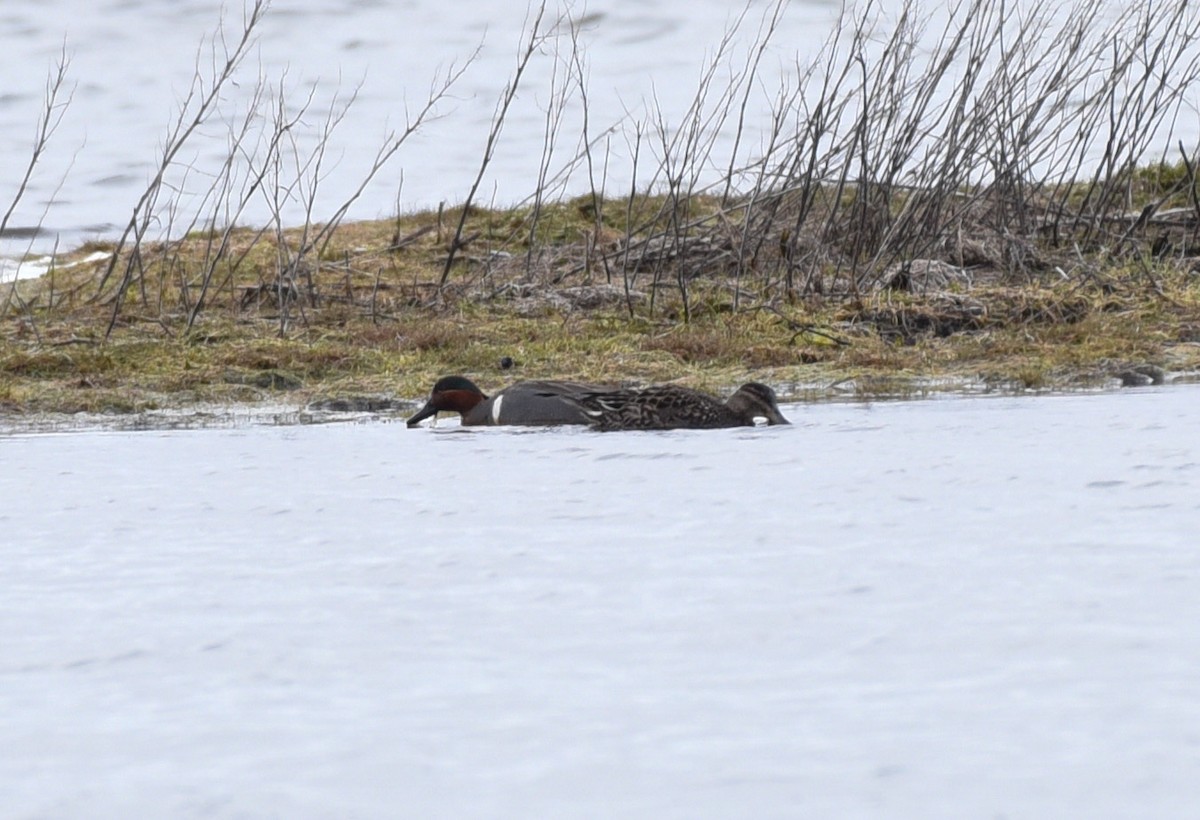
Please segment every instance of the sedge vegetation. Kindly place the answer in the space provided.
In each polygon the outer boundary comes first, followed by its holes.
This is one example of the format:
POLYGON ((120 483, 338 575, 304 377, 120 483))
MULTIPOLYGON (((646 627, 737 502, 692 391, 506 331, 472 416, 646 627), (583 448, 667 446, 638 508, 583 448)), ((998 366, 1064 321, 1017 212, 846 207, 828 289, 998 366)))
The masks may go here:
MULTIPOLYGON (((796 66, 771 100, 771 126, 750 152, 743 121, 784 2, 768 9, 749 48, 739 51, 732 36, 718 46, 682 122, 670 123, 654 109, 622 125, 633 173, 619 185, 604 177, 613 143, 590 134, 585 117, 566 168, 552 168, 548 147, 530 199, 510 207, 482 207, 474 200, 530 62, 552 58, 557 78, 547 108, 547 145, 564 139, 564 112, 586 111, 586 72, 577 26, 545 8, 530 18, 517 67, 499 96, 475 184, 462 203, 369 223, 343 220, 353 198, 320 221, 310 198, 299 224, 287 224, 283 201, 315 189, 339 113, 333 112, 300 162, 285 136, 301 119, 279 107, 261 135, 242 130, 203 207, 185 223, 168 203, 175 151, 203 129, 267 6, 259 1, 247 11, 242 38, 223 36, 224 60, 181 110, 159 169, 119 237, 62 255, 44 277, 0 284, 0 408, 9 413, 127 411, 197 403, 268 402, 296 405, 342 396, 421 397, 439 375, 462 372, 492 390, 516 378, 554 377, 614 382, 680 382, 714 391, 751 378, 773 383, 783 397, 907 395, 936 389, 1041 389, 1143 383, 1188 376, 1200 366, 1200 154, 1171 136, 1200 72, 1200 15, 1182 1, 1117 9, 1089 0, 1028 12, 998 0, 967 0, 952 9, 936 37, 917 5, 905 5, 885 27, 873 6, 847 12, 817 57, 796 66), (241 227, 237 218, 248 201, 266 191, 278 205, 266 226, 241 227), (589 193, 567 195, 569 180, 583 178, 589 193)), ((386 168, 462 74, 448 71, 403 129, 388 138, 360 191, 386 168)), ((31 167, 53 131, 48 115, 31 167)), ((46 112, 62 111, 51 82, 46 112)))

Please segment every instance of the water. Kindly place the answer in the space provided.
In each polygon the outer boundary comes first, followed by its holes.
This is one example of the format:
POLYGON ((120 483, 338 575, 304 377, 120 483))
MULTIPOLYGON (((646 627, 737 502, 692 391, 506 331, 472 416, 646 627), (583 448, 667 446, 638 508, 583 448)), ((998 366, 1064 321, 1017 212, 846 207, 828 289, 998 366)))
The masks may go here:
POLYGON ((609 435, 576 430, 409 430, 389 422, 155 432, 84 432, 0 437, 0 646, 0 787, 7 817, 345 817, 411 816, 868 817, 1187 817, 1200 799, 1200 683, 1200 434, 1194 421, 1200 386, 1180 386, 1096 395, 786 406, 792 428, 609 435))
MULTIPOLYGON (((358 95, 331 139, 326 167, 334 166, 319 186, 316 218, 327 218, 357 187, 389 130, 404 127, 406 113, 422 106, 435 77, 480 48, 478 58, 437 112, 440 117, 410 142, 349 214, 354 219, 388 217, 401 210, 462 201, 478 168, 497 100, 514 67, 526 20, 522 3, 486 0, 450 15, 439 0, 276 0, 261 27, 257 44, 222 105, 221 113, 179 160, 198 169, 175 184, 193 193, 204 193, 229 150, 229 131, 219 123, 238 119, 260 74, 275 86, 285 77, 287 101, 296 106, 314 89, 313 109, 296 131, 302 143, 318 132, 333 98, 358 95)), ((198 48, 217 28, 223 5, 229 34, 238 33, 243 5, 236 0, 47 0, 37 3, 5 3, 0 22, 7 35, 0 57, 0 204, 6 204, 27 164, 48 70, 65 49, 69 57, 68 83, 75 89, 24 204, 9 228, 44 228, 31 244, 41 252, 120 232, 153 173, 168 128, 196 72, 198 48)), ((620 0, 596 0, 575 6, 590 78, 589 107, 593 136, 633 112, 645 118, 644 102, 654 97, 669 118, 677 118, 692 100, 700 71, 741 7, 723 0, 635 3, 620 0)), ((534 192, 541 155, 553 59, 548 53, 536 60, 509 117, 479 200, 512 203, 534 192)), ((764 77, 777 76, 796 54, 796 43, 820 43, 839 8, 826 0, 793 3, 779 29, 779 46, 765 62, 764 77)), ((752 41, 767 2, 754 0, 740 43, 752 41)), ((257 199, 240 221, 261 225, 271 217, 267 203, 257 199)), ((19 253, 31 240, 20 234, 0 249, 19 253)), ((574 106, 564 132, 578 135, 580 107, 574 106)), ((579 148, 572 137, 559 149, 563 159, 579 148)), ((304 211, 292 207, 287 215, 300 220, 304 211)))
MULTIPOLYGON (((274 0, 248 57, 211 117, 177 158, 166 182, 173 208, 160 201, 149 238, 179 237, 199 214, 223 224, 268 224, 277 209, 288 226, 302 223, 308 213, 301 200, 313 195, 312 219, 324 222, 355 194, 389 132, 399 129, 422 107, 438 77, 480 51, 429 121, 372 182, 348 213, 350 219, 384 218, 416 208, 463 202, 479 168, 497 102, 513 72, 528 20, 523 5, 502 0, 478 0, 450 15, 440 0, 274 0), (292 131, 279 181, 268 178, 243 211, 216 207, 203 196, 220 188, 215 181, 261 79, 265 96, 238 156, 260 156, 270 132, 271 95, 282 95, 292 114, 312 94, 311 108, 292 131), (313 160, 314 144, 328 120, 354 98, 329 137, 320 175, 290 168, 313 160), (278 205, 260 194, 293 184, 297 175, 304 184, 278 205)), ((90 239, 118 237, 156 169, 168 131, 197 73, 208 80, 214 75, 211 44, 223 18, 228 40, 240 34, 242 0, 44 0, 2 5, 0 19, 6 37, 0 65, 0 208, 12 201, 28 162, 49 70, 64 53, 69 60, 60 121, 0 245, 0 257, 70 249, 90 239)), ((551 15, 571 9, 587 81, 588 136, 594 140, 595 185, 609 194, 650 187, 660 121, 671 131, 684 125, 703 73, 744 4, 719 0, 592 0, 575 3, 549 3, 551 15), (636 123, 642 128, 638 172, 632 170, 636 123)), ((838 0, 791 0, 760 60, 746 107, 718 104, 719 96, 752 55, 772 0, 749 0, 745 18, 712 82, 705 111, 717 137, 704 181, 717 180, 735 158, 739 164, 761 156, 783 88, 796 89, 799 67, 808 65, 835 28, 842 5, 838 0), (718 112, 737 112, 715 128, 718 112)), ((523 79, 475 202, 506 205, 522 201, 537 189, 553 89, 571 87, 561 66, 570 54, 569 37, 549 40, 523 79)), ((550 168, 559 169, 580 151, 584 109, 577 94, 565 106, 550 168)), ((1195 142, 1198 126, 1187 105, 1152 151, 1195 142)), ((936 45, 947 17, 945 4, 929 3, 924 49, 936 45)), ((585 168, 562 183, 545 186, 553 198, 591 190, 585 168)), ((875 2, 881 32, 893 29, 902 1, 875 2)), ((0 264, 0 279, 37 274, 45 264, 16 273, 0 264)), ((805 129, 802 105, 782 129, 805 129)), ((245 190, 250 166, 242 162, 233 190, 245 190)), ((1097 28, 1126 4, 1113 3, 1103 8, 1097 28)), ((237 195, 217 195, 216 200, 236 206, 237 195)))

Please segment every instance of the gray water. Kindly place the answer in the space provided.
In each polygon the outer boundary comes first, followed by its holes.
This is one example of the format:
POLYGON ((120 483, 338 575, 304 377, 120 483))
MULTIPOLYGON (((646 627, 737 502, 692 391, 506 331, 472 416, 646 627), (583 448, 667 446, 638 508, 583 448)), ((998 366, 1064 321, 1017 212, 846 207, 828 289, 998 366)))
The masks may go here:
POLYGON ((1200 800, 1200 441, 1196 385, 1090 395, 787 406, 793 427, 711 432, 600 434, 580 430, 412 429, 382 420, 334 425, 0 436, 0 788, 6 817, 1148 817, 1189 817, 1200 800))
MULTIPOLYGON (((0 816, 23 817, 972 816, 1188 817, 1200 796, 1200 555, 1200 437, 1194 418, 1200 387, 1176 387, 1098 395, 788 406, 795 427, 745 431, 603 435, 575 430, 410 430, 384 419, 333 425, 125 432, 85 429, 56 435, 0 433, 0 816)), ((71 102, 0 254, 66 247, 119 229, 150 178, 167 126, 194 73, 196 49, 219 16, 221 0, 50 0, 0 5, 0 207, 25 164, 47 70, 66 42, 71 102)), ((463 198, 476 169, 497 95, 511 69, 524 18, 497 0, 453 7, 427 0, 277 0, 229 107, 262 76, 316 92, 316 109, 360 89, 335 139, 317 217, 347 197, 387 131, 423 99, 435 72, 484 45, 455 95, 349 214, 362 219, 463 198)), ((690 104, 702 65, 730 21, 731 3, 595 0, 586 6, 592 128, 602 128, 652 101, 673 116, 690 104)), ((517 100, 482 196, 507 203, 530 193, 543 143, 545 97, 533 92, 517 100)), ((815 0, 790 4, 766 66, 787 67, 823 41, 839 6, 815 0)), ((228 133, 214 126, 185 159, 199 169, 183 187, 205 190, 204 171, 225 156, 228 133)))
MULTIPOLYGON (((194 138, 177 163, 195 170, 171 177, 181 221, 207 190, 229 151, 229 122, 239 122, 260 76, 275 90, 282 80, 293 112, 312 91, 313 108, 293 132, 306 156, 329 111, 357 95, 330 140, 314 218, 326 219, 355 191, 389 130, 398 129, 424 103, 437 76, 479 54, 432 120, 407 145, 349 213, 350 218, 368 219, 464 199, 480 163, 497 100, 513 71, 527 21, 524 2, 480 0, 452 8, 436 0, 276 0, 259 29, 255 47, 222 100, 218 115, 194 138)), ((58 128, 10 228, 42 231, 31 244, 42 253, 119 232, 152 176, 167 132, 197 72, 212 76, 210 43, 223 18, 229 38, 240 33, 243 3, 239 0, 47 0, 0 4, 0 30, 6 34, 0 58, 0 207, 6 206, 26 166, 49 70, 64 51, 70 60, 66 82, 73 91, 58 128)), ((629 115, 645 119, 651 103, 676 121, 694 98, 701 71, 743 5, 722 0, 591 0, 587 4, 549 3, 551 15, 573 7, 588 65, 590 133, 595 137, 629 115)), ((480 190, 480 202, 514 203, 534 192, 541 159, 554 60, 550 46, 532 65, 509 115, 490 170, 480 190)), ((830 30, 839 6, 826 0, 799 0, 790 4, 761 72, 768 89, 793 65, 798 52, 814 51, 830 30)), ((756 38, 767 1, 753 0, 738 42, 738 54, 756 38)), ((623 136, 611 146, 613 187, 624 192, 630 184, 617 156, 624 154, 623 136)), ((270 203, 257 198, 239 222, 262 225, 271 217, 270 203)), ((748 119, 751 128, 766 120, 767 96, 753 102, 748 119)), ((31 241, 21 234, 0 245, 0 253, 19 254, 31 241)), ((571 106, 564 132, 580 134, 582 106, 571 106)), ((563 161, 580 148, 573 136, 558 147, 563 161)), ((289 220, 302 220, 304 212, 293 203, 284 209, 289 220)))
MULTIPOLYGON (((439 0, 274 0, 249 53, 210 116, 175 160, 147 238, 176 238, 193 227, 193 218, 265 226, 277 210, 287 226, 310 217, 301 200, 313 195, 312 219, 327 221, 354 195, 390 131, 402 130, 451 68, 471 62, 448 96, 350 208, 348 219, 384 218, 419 208, 463 202, 478 171, 498 101, 511 77, 530 26, 524 2, 480 0, 451 7, 439 0), (238 158, 233 191, 243 191, 269 137, 276 96, 293 116, 311 95, 311 107, 289 133, 280 180, 266 179, 243 212, 208 199, 249 109, 258 110, 238 158), (310 162, 331 113, 342 118, 327 138, 321 173, 295 173, 291 165, 310 162), (266 102, 250 104, 260 86, 266 102)), ((0 210, 16 196, 43 108, 47 73, 64 55, 68 62, 56 129, 0 242, 0 257, 71 249, 90 239, 119 236, 155 174, 167 136, 197 75, 209 85, 225 53, 212 50, 213 39, 237 40, 248 0, 11 0, 0 5, 0 78, 0 210)), ((594 180, 583 167, 544 188, 554 199, 597 188, 615 194, 650 187, 662 138, 655 127, 686 128, 688 108, 700 97, 701 78, 728 34, 729 44, 704 101, 715 144, 702 183, 762 156, 784 89, 796 89, 802 66, 809 66, 833 32, 844 4, 836 0, 790 0, 761 56, 746 105, 718 105, 719 96, 754 57, 775 0, 587 0, 551 0, 547 15, 570 15, 587 87, 587 136, 593 140, 594 180), (643 133, 636 172, 632 161, 638 128, 643 133), (731 115, 717 128, 722 110, 731 115)), ((557 172, 581 151, 585 107, 576 91, 562 108, 559 136, 548 140, 546 113, 556 90, 571 86, 563 64, 570 62, 571 37, 547 40, 523 78, 475 202, 512 205, 535 192, 546 146, 554 147, 547 166, 557 172)), ((1186 108, 1150 151, 1194 143, 1199 129, 1186 108)), ((935 46, 944 30, 949 6, 931 2, 917 12, 928 21, 916 54, 935 46)), ((868 2, 881 32, 895 28, 903 0, 868 2)), ((0 279, 39 274, 45 266, 15 272, 0 258, 0 279)), ((1101 8, 1097 26, 1128 4, 1114 2, 1101 8)), ((805 129, 802 104, 782 129, 805 129)), ((1037 7, 1070 14, 1068 1, 1037 7)), ((215 201, 234 205, 238 194, 216 195, 215 201)))

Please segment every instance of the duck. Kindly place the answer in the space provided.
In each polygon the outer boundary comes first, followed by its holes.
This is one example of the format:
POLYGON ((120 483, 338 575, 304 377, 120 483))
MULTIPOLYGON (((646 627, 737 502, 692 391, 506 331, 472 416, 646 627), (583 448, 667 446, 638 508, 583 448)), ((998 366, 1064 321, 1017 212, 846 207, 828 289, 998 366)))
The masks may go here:
POLYGON ((435 384, 425 405, 406 421, 409 429, 442 411, 460 414, 462 426, 525 425, 529 426, 580 425, 603 431, 629 430, 706 429, 754 426, 757 418, 764 418, 768 425, 790 424, 778 408, 775 393, 769 386, 756 382, 745 383, 724 402, 698 391, 675 385, 659 385, 638 389, 564 381, 542 380, 517 382, 489 397, 472 380, 460 375, 442 377, 435 384))
POLYGON ((459 413, 463 426, 525 425, 530 426, 565 425, 592 425, 594 420, 579 401, 582 395, 603 394, 614 389, 610 386, 586 384, 568 381, 536 380, 517 382, 489 397, 472 380, 460 375, 441 377, 435 384, 425 405, 405 422, 410 429, 441 411, 459 413))
POLYGON ((764 418, 768 425, 790 425, 779 409, 775 393, 769 386, 758 382, 750 382, 740 386, 725 402, 706 394, 692 389, 674 385, 660 385, 637 389, 624 389, 600 392, 584 392, 571 398, 579 403, 589 418, 589 426, 601 431, 631 430, 710 429, 755 426, 757 418, 764 418))

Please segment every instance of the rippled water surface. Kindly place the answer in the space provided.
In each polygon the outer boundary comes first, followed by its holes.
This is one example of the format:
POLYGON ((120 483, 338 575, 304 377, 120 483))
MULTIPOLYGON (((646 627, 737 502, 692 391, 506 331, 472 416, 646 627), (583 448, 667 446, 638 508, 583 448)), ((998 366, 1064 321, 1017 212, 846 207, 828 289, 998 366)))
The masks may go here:
MULTIPOLYGON (((464 200, 479 169, 497 103, 514 70, 528 22, 525 2, 479 0, 452 8, 438 0, 273 0, 250 51, 210 115, 176 158, 150 229, 173 238, 187 232, 196 214, 224 223, 266 225, 278 209, 287 225, 303 222, 310 193, 313 219, 327 221, 359 189, 389 131, 401 130, 423 106, 438 78, 474 59, 434 114, 350 208, 350 219, 367 219, 464 200), (235 190, 241 192, 271 134, 272 99, 282 96, 292 117, 311 95, 310 109, 288 133, 280 180, 267 179, 243 211, 228 192, 206 200, 250 109, 259 111, 239 148, 235 190), (315 142, 335 112, 345 112, 327 140, 320 173, 301 173, 299 189, 290 170, 315 159, 315 142), (262 193, 288 188, 276 201, 262 193), (258 90, 266 101, 251 105, 258 90)), ((91 238, 118 236, 155 173, 169 131, 197 75, 209 89, 226 54, 212 48, 213 39, 237 42, 247 0, 9 0, 0 5, 0 78, 0 209, 5 209, 20 187, 42 109, 47 75, 59 58, 68 61, 56 128, 0 244, 0 256, 72 248, 91 238)), ((587 0, 550 0, 548 15, 570 10, 587 88, 587 136, 593 140, 596 186, 611 193, 649 186, 659 122, 669 131, 687 125, 686 113, 697 97, 702 75, 743 9, 747 12, 709 86, 705 120, 717 133, 707 181, 715 179, 736 155, 738 166, 760 156, 783 88, 795 89, 800 66, 808 66, 833 30, 842 5, 838 0, 790 0, 764 52, 754 56, 773 0, 587 0), (720 93, 756 58, 756 82, 744 108, 718 104, 720 93)), ((556 95, 571 86, 562 66, 573 63, 569 36, 548 40, 524 76, 475 201, 510 205, 533 194, 547 143, 547 111, 556 95)), ((558 170, 580 152, 585 108, 578 93, 569 95, 549 165, 558 170)), ((921 13, 929 17, 920 47, 932 47, 945 27, 946 4, 926 3, 921 13)), ((902 0, 857 4, 874 10, 881 32, 894 28, 902 0)), ((1165 145, 1194 142, 1197 130, 1185 107, 1165 145)), ((552 197, 591 189, 582 169, 563 186, 546 185, 552 197)), ((1127 5, 1102 0, 1097 25, 1127 5)), ((788 121, 783 130, 806 126, 788 121)))
POLYGON ((9 817, 742 816, 1039 817, 1187 816, 1200 798, 1200 435, 1195 418, 1200 387, 1174 387, 1099 395, 786 406, 795 426, 737 431, 599 434, 576 430, 409 430, 394 422, 165 432, 10 435, 0 439, 0 744, 0 788, 9 817))
MULTIPOLYGON (((230 123, 240 122, 260 75, 296 109, 313 89, 313 110, 293 131, 307 153, 334 99, 357 96, 332 138, 317 196, 316 218, 327 218, 359 185, 389 130, 399 128, 425 101, 436 76, 480 53, 438 112, 440 118, 414 138, 350 213, 353 218, 387 217, 402 209, 463 200, 479 165, 497 100, 514 67, 526 20, 524 2, 479 0, 453 10, 438 0, 275 0, 259 29, 256 45, 211 121, 178 159, 195 172, 172 183, 193 193, 205 193, 229 151, 230 123)), ((6 35, 0 59, 0 207, 7 204, 27 163, 49 69, 64 51, 70 62, 66 80, 73 93, 30 189, 9 229, 44 227, 34 246, 46 253, 57 236, 64 247, 120 230, 152 176, 168 129, 197 72, 212 77, 211 51, 200 46, 218 30, 224 8, 228 38, 240 33, 243 3, 238 0, 48 0, 0 3, 0 27, 6 35)), ((653 98, 671 120, 679 117, 694 97, 699 75, 742 5, 721 0, 593 1, 574 5, 589 76, 590 132, 594 137, 631 112, 645 120, 644 103, 653 98)), ((553 61, 550 46, 530 70, 510 113, 480 200, 514 203, 534 191, 544 140, 553 61)), ((791 2, 762 71, 770 86, 798 52, 814 49, 826 35, 839 6, 826 0, 791 2)), ((755 37, 767 1, 755 0, 738 40, 741 50, 755 37)), ((262 225, 272 212, 266 200, 256 200, 239 221, 262 225)), ((580 106, 574 106, 563 133, 580 134, 580 106)), ((19 231, 1 250, 20 252, 29 241, 19 231)), ((561 160, 579 150, 574 136, 559 147, 561 160)), ((290 219, 302 219, 303 209, 287 208, 290 219)), ((551 12, 572 4, 551 2, 551 12)))

